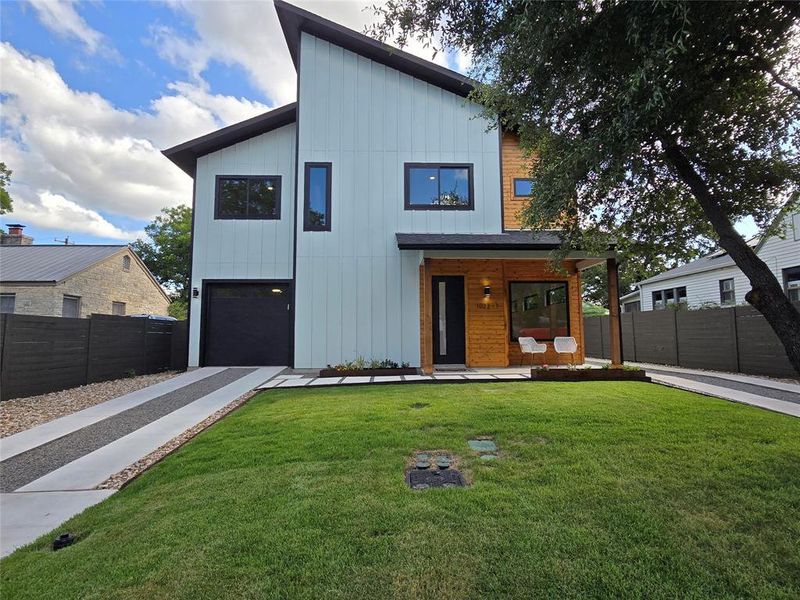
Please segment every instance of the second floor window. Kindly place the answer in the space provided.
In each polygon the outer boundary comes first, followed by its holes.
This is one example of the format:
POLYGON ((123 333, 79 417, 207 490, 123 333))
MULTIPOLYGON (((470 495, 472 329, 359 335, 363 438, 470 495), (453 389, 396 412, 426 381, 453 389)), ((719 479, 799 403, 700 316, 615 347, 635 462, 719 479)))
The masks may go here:
POLYGON ((122 316, 126 316, 126 303, 114 301, 112 304, 112 315, 122 316))
POLYGON ((263 220, 264 219, 280 219, 280 176, 217 176, 217 183, 215 205, 215 219, 263 220))
POLYGON ((469 164, 441 164, 405 163, 405 210, 472 210, 474 206, 473 179, 473 166, 469 164))
POLYGON ((728 279, 719 280, 720 294, 720 304, 725 305, 732 305, 736 303, 735 296, 734 278, 730 278, 728 279))
POLYGON ((331 231, 331 173, 332 167, 331 163, 305 163, 304 192, 305 197, 304 206, 304 231, 331 231))
POLYGON ((4 293, 0 295, 0 313, 7 314, 13 314, 15 311, 15 303, 16 297, 14 293, 4 293))
POLYGON ((64 295, 62 302, 62 317, 75 318, 80 318, 80 296, 64 295))

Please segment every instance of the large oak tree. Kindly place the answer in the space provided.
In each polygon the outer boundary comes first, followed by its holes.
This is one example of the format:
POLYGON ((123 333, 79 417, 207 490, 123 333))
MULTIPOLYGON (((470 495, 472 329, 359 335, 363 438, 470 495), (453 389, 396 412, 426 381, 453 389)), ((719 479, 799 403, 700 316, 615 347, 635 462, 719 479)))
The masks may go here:
POLYGON ((722 2, 585 0, 577 2, 535 2, 527 0, 392 0, 374 10, 382 17, 371 32, 400 46, 413 37, 447 50, 459 49, 473 58, 472 76, 479 82, 471 97, 485 108, 486 115, 519 132, 522 147, 534 157, 535 191, 523 214, 525 226, 541 229, 558 220, 566 223, 565 247, 592 247, 608 241, 607 234, 645 240, 654 245, 688 247, 700 240, 713 240, 727 252, 753 285, 745 299, 763 314, 780 339, 792 364, 800 373, 800 315, 773 274, 733 226, 746 216, 766 230, 784 206, 797 204, 800 179, 800 40, 800 2, 722 2))

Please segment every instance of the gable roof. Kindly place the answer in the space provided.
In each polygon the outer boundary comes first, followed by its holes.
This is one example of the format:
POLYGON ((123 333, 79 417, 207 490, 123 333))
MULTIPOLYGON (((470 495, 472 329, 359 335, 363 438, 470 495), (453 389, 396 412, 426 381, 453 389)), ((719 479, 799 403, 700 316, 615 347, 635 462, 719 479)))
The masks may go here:
POLYGON ((9 245, 0 247, 0 283, 57 283, 129 247, 124 245, 9 245))
POLYGON ((466 96, 475 86, 477 82, 459 73, 413 55, 357 32, 303 9, 281 0, 274 0, 275 7, 294 65, 298 67, 301 32, 310 34, 377 62, 462 96, 466 96))
POLYGON ((297 103, 293 102, 247 120, 229 126, 162 151, 162 154, 192 177, 195 173, 197 158, 270 131, 296 121, 296 112, 297 103))
MULTIPOLYGON (((676 278, 679 277, 723 268, 736 267, 736 265, 732 258, 724 251, 715 251, 710 254, 678 267, 669 270, 639 282, 638 286, 676 278)), ((755 240, 750 240, 750 246, 755 245, 755 240)))

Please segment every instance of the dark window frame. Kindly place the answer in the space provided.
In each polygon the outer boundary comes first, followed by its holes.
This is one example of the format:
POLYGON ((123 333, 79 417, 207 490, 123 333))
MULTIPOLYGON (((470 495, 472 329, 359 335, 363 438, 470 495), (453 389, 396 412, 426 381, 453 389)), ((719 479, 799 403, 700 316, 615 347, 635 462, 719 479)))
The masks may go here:
POLYGON ((216 175, 215 180, 214 220, 241 220, 245 221, 254 220, 281 220, 282 175, 236 175, 228 174, 226 175, 216 175), (248 181, 248 211, 249 209, 249 183, 253 180, 259 181, 268 180, 275 180, 276 194, 276 210, 274 215, 242 216, 220 216, 220 202, 221 182, 226 179, 243 179, 248 181))
POLYGON ((800 265, 792 267, 789 267, 782 269, 783 281, 784 292, 787 297, 791 299, 790 294, 789 281, 790 277, 793 277, 796 272, 800 272, 800 265))
POLYGON ((512 186, 513 196, 516 198, 530 198, 531 196, 530 194, 526 195, 518 195, 516 192, 516 186, 518 181, 526 181, 531 183, 532 188, 534 183, 534 178, 513 178, 512 186))
POLYGON ((0 293, 0 297, 11 298, 13 306, 11 312, 4 312, 0 313, 1 314, 15 314, 16 310, 16 293, 10 292, 3 292, 5 293, 0 293))
POLYGON ((731 277, 731 278, 719 279, 720 305, 725 306, 736 305, 735 279, 731 277), (724 284, 729 281, 731 282, 731 290, 724 290, 724 284), (723 296, 727 293, 730 293, 732 297, 730 301, 726 301, 723 296))
POLYGON ((408 162, 404 164, 404 210, 425 210, 446 211, 450 210, 469 211, 475 211, 474 174, 474 163, 440 163, 434 162, 430 163, 412 162, 408 162), (410 203, 410 170, 414 168, 434 168, 438 169, 447 168, 458 168, 467 169, 468 173, 468 204, 464 205, 436 205, 414 204, 410 203))
POLYGON ((332 162, 306 162, 304 165, 304 196, 303 231, 331 231, 332 217, 332 162), (310 221, 310 204, 309 189, 310 173, 312 168, 326 168, 326 221, 324 226, 313 225, 310 221))
POLYGON ((664 310, 671 305, 675 305, 686 304, 688 307, 688 290, 686 285, 668 288, 663 288, 659 290, 655 290, 651 292, 651 310, 664 310), (662 300, 662 305, 659 307, 656 306, 656 295, 660 293, 662 300), (672 292, 672 301, 668 303, 667 298, 667 292, 672 292), (683 299, 680 299, 679 290, 684 290, 683 299))
MULTIPOLYGON (((514 280, 508 282, 508 303, 509 317, 508 321, 509 327, 509 340, 512 342, 518 342, 518 338, 514 338, 513 325, 513 318, 512 313, 513 301, 511 288, 513 284, 563 284, 565 289, 566 323, 567 331, 567 335, 571 336, 571 330, 569 288, 569 280, 514 280)), ((555 338, 550 337, 540 339, 536 337, 536 342, 545 341, 553 341, 555 338)))

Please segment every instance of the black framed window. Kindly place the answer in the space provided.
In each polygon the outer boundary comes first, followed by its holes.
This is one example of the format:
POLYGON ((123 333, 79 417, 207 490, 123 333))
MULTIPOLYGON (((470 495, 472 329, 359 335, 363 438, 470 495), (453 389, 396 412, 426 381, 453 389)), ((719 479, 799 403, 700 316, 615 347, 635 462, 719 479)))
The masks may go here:
POLYGON ((406 210, 474 210, 473 164, 405 163, 405 194, 404 201, 406 210))
POLYGON ((528 197, 532 195, 533 189, 534 180, 529 178, 515 178, 513 182, 514 188, 514 197, 528 197))
POLYGON ((516 341, 520 337, 532 337, 538 340, 553 340, 556 336, 569 336, 569 305, 567 281, 516 281, 509 283, 509 296, 511 320, 511 340, 516 341))
POLYGON ((332 163, 305 163, 304 192, 304 231, 331 231, 331 183, 332 163))
POLYGON ((280 219, 280 204, 281 176, 237 176, 221 175, 216 178, 215 219, 261 220, 268 219, 280 219))
POLYGON ((13 314, 15 311, 15 303, 16 297, 15 293, 2 293, 0 296, 0 313, 5 314, 13 314))
POLYGON ((736 304, 734 278, 719 280, 720 298, 720 304, 725 305, 731 305, 736 304))
POLYGON ((800 302, 800 266, 783 269, 785 291, 790 301, 795 302, 800 302))

